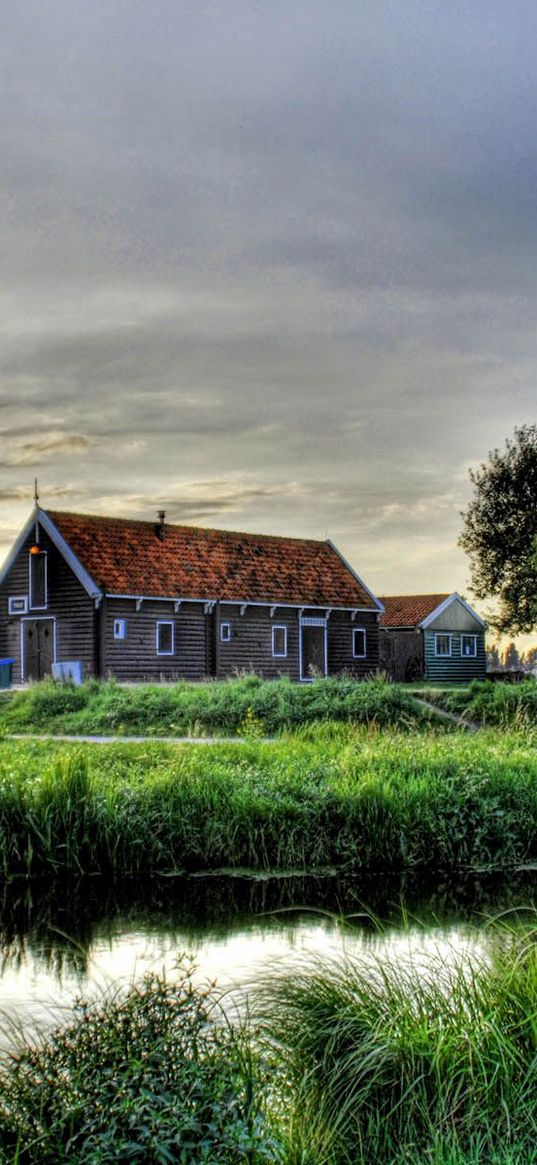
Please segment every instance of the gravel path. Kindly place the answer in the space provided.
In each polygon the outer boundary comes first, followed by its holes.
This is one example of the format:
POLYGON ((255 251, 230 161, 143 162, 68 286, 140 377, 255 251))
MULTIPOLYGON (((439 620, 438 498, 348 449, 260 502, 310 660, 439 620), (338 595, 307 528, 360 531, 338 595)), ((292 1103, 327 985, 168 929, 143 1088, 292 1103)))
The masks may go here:
MULTIPOLYGON (((113 735, 87 735, 20 733, 7 733, 3 739, 20 740, 59 741, 68 742, 108 744, 109 743, 154 743, 210 745, 233 744, 243 745, 248 742, 245 738, 237 736, 233 737, 147 736, 113 735)), ((267 738, 262 738, 266 742, 267 738)))

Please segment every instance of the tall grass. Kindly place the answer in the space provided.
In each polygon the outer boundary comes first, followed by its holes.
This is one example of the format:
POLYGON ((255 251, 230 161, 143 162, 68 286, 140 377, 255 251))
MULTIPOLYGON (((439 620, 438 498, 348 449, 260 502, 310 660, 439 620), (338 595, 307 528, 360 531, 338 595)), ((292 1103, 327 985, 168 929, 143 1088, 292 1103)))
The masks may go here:
POLYGON ((93 1005, 80 1003, 73 1021, 42 1040, 7 1057, 0 1071, 0 1165, 109 1165, 113 1162, 204 1165, 452 1165, 533 1165, 537 1138, 537 942, 534 934, 499 938, 488 960, 477 964, 466 957, 449 972, 434 960, 419 971, 376 962, 294 965, 292 974, 271 973, 249 993, 249 1022, 212 988, 194 988, 188 965, 176 985, 151 976, 125 994, 93 1005))
POLYGON ((118 733, 149 735, 234 734, 251 719, 268 735, 306 723, 326 719, 387 726, 396 724, 401 728, 427 724, 432 715, 402 688, 376 679, 359 684, 351 678, 319 679, 302 686, 286 680, 264 681, 254 674, 239 679, 198 684, 183 682, 172 685, 143 685, 125 688, 113 681, 104 683, 95 681, 76 687, 47 680, 0 699, 0 724, 9 731, 55 731, 105 734, 118 733))
POLYGON ((147 744, 81 746, 5 741, 0 745, 0 869, 3 874, 41 875, 55 872, 147 875, 172 871, 237 867, 315 870, 331 866, 349 872, 358 870, 451 869, 470 866, 498 868, 537 860, 537 757, 532 740, 501 734, 471 737, 396 734, 327 724, 272 743, 248 742, 239 750, 230 744, 212 747, 147 744))
POLYGON ((431 962, 424 972, 390 965, 313 965, 277 978, 270 977, 259 994, 258 1007, 262 1034, 287 1069, 288 1161, 321 1165, 445 1165, 459 1163, 530 1165, 537 1155, 537 947, 534 936, 524 944, 515 938, 499 947, 490 963, 472 967, 464 960, 448 975, 443 964, 431 962))
POLYGON ((431 692, 430 696, 438 706, 459 716, 464 720, 485 726, 495 726, 508 730, 517 729, 524 730, 537 728, 537 684, 533 678, 528 678, 521 683, 475 681, 466 688, 459 691, 441 691, 431 692))

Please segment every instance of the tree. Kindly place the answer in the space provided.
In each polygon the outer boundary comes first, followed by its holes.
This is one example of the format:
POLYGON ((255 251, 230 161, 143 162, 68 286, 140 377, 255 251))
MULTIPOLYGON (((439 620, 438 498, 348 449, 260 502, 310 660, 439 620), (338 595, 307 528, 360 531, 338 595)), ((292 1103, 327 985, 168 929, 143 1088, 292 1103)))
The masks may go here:
POLYGON ((498 610, 489 616, 489 624, 500 633, 509 632, 513 634, 531 631, 537 623, 537 425, 526 425, 515 429, 513 441, 507 440, 505 451, 494 450, 489 453, 489 461, 470 473, 475 495, 463 515, 464 525, 458 544, 470 555, 472 591, 479 598, 495 597, 498 601, 498 610))
POLYGON ((487 666, 487 670, 492 671, 499 671, 501 666, 498 648, 496 644, 492 643, 493 644, 487 644, 486 648, 487 666))
POLYGON ((521 662, 527 671, 534 671, 537 667, 537 647, 532 647, 527 650, 521 658, 521 662))
POLYGON ((506 647, 503 654, 502 663, 505 670, 510 671, 517 671, 520 665, 519 654, 515 642, 511 641, 506 647))

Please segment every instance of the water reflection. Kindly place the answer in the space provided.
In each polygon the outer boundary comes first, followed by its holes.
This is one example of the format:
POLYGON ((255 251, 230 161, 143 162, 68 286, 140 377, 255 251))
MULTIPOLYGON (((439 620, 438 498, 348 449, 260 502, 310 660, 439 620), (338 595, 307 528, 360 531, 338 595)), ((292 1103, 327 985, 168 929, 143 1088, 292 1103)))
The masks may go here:
POLYGON ((524 873, 515 876, 484 875, 427 882, 413 877, 282 877, 264 878, 219 876, 166 879, 145 883, 126 880, 115 886, 96 878, 55 886, 14 881, 4 887, 0 904, 0 1011, 5 1043, 11 1041, 13 1024, 31 1035, 35 1026, 55 1022, 70 1009, 76 996, 102 991, 153 970, 173 977, 180 952, 192 953, 202 979, 217 980, 220 985, 251 980, 274 965, 313 954, 331 956, 346 951, 362 958, 371 952, 418 965, 439 950, 443 959, 457 958, 462 950, 483 951, 479 930, 484 918, 506 910, 523 911, 537 903, 537 875, 524 873))

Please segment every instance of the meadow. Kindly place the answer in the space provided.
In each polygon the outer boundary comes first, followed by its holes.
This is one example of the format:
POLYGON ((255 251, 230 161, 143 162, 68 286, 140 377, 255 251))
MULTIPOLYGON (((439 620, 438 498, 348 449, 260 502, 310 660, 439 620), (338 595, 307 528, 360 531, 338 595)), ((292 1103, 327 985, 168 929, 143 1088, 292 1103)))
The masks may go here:
POLYGON ((182 745, 153 742, 76 745, 50 741, 0 740, 0 868, 4 877, 62 874, 151 875, 205 869, 238 868, 311 871, 332 868, 351 873, 358 870, 451 869, 467 867, 501 868, 537 862, 537 752, 532 734, 489 731, 475 734, 416 732, 326 722, 305 727, 271 742, 249 739, 242 744, 182 745))

